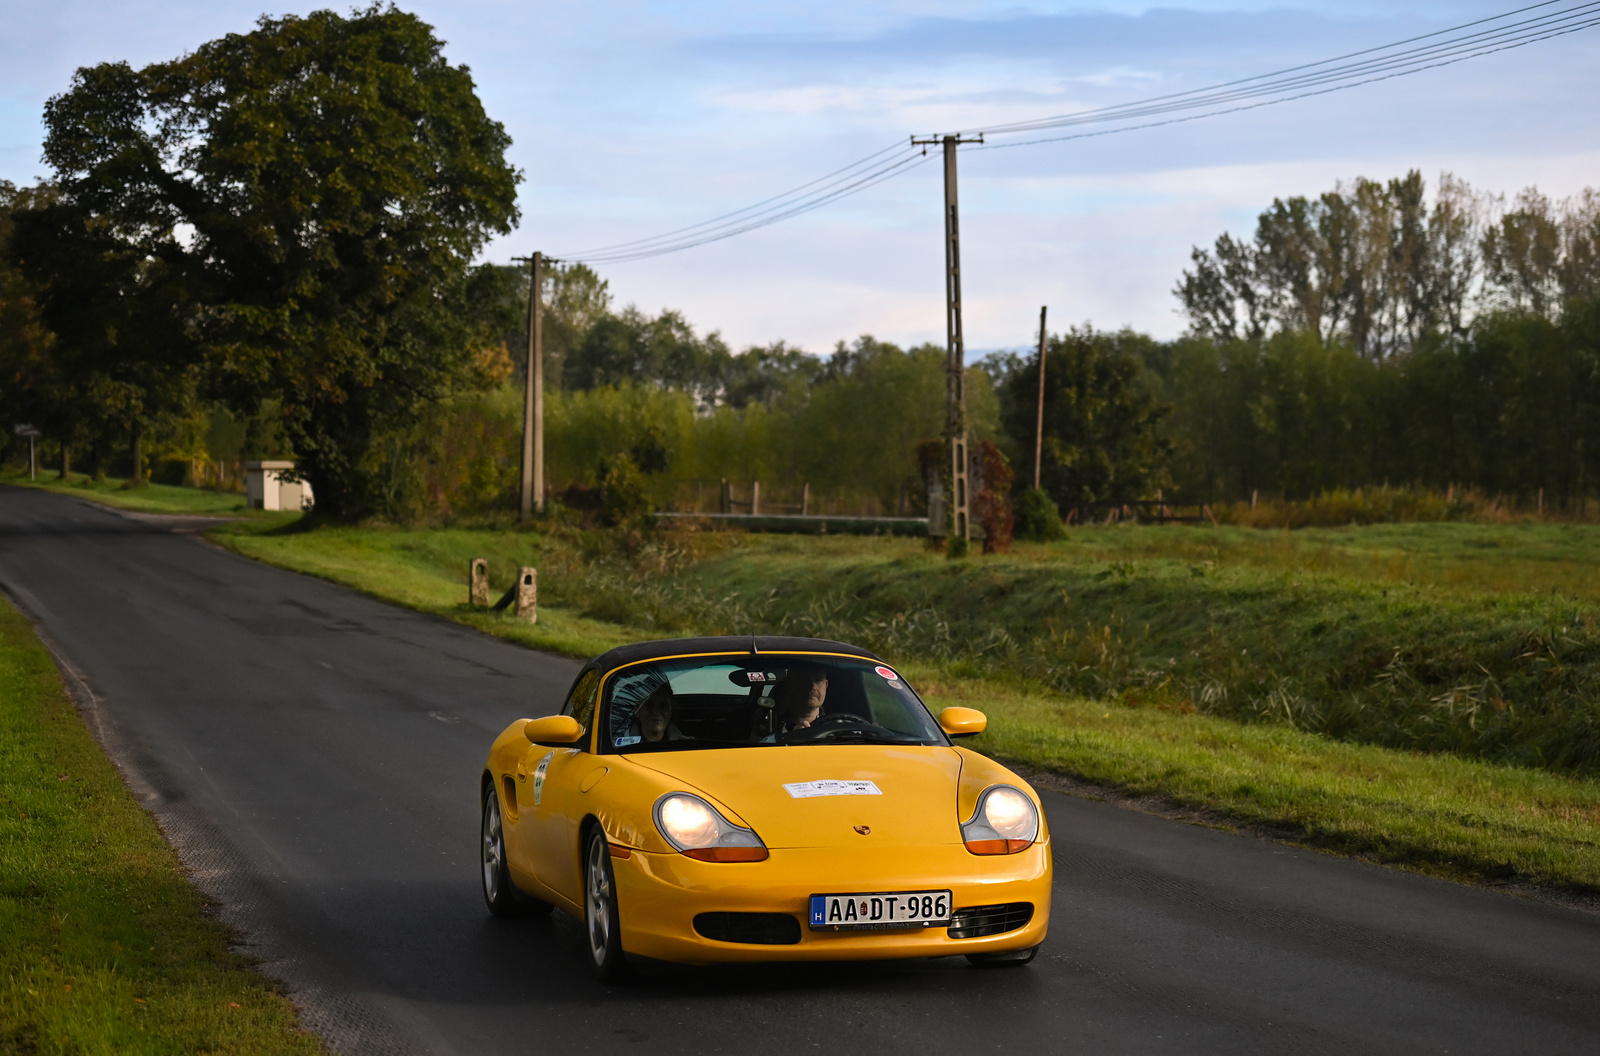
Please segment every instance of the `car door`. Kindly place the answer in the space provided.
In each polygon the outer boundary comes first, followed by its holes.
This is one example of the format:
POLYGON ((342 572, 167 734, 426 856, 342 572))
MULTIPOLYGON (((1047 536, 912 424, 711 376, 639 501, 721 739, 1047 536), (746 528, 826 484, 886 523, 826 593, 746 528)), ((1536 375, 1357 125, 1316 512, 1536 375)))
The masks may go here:
POLYGON ((562 747, 531 745, 523 760, 526 778, 519 773, 518 796, 521 836, 530 870, 538 881, 556 893, 579 903, 581 886, 578 868, 577 828, 581 815, 579 784, 598 763, 589 750, 595 701, 600 680, 599 670, 585 671, 575 684, 562 713, 571 715, 583 725, 587 734, 578 746, 562 747))

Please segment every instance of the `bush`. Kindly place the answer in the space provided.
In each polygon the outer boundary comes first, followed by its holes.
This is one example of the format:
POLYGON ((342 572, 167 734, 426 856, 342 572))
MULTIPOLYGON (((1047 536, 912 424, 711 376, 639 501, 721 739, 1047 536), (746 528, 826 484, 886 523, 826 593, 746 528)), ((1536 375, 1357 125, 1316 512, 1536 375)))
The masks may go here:
POLYGON ((1043 489, 1029 488, 1020 493, 1015 503, 1015 537, 1035 541, 1046 541, 1059 538, 1065 534, 1056 504, 1043 489))
POLYGON ((600 468, 600 497, 601 519, 604 524, 612 527, 633 525, 645 519, 651 511, 651 504, 646 492, 644 479, 631 455, 622 452, 602 461, 600 468))

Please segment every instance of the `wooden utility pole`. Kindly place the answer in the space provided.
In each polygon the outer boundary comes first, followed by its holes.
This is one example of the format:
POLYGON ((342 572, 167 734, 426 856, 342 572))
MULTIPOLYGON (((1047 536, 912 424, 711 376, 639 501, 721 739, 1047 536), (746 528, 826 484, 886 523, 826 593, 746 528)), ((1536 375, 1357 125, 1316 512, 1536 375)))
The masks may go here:
POLYGON ((542 284, 544 264, 552 262, 536 251, 531 258, 512 258, 530 262, 530 285, 528 315, 528 338, 521 479, 520 518, 526 521, 535 510, 542 513, 545 506, 544 487, 542 312, 542 284))
POLYGON ((1039 356, 1038 389, 1033 487, 1037 491, 1041 486, 1042 445, 1045 399, 1045 361, 1047 346, 1047 337, 1046 322, 1047 306, 1042 306, 1039 327, 1039 356))
POLYGON ((942 145, 944 153, 945 233, 947 323, 947 437, 950 461, 951 491, 947 505, 951 537, 964 541, 969 539, 969 497, 964 365, 964 341, 961 302, 960 245, 957 183, 957 147, 964 143, 982 143, 982 138, 964 139, 954 134, 933 139, 911 140, 913 145, 942 145))

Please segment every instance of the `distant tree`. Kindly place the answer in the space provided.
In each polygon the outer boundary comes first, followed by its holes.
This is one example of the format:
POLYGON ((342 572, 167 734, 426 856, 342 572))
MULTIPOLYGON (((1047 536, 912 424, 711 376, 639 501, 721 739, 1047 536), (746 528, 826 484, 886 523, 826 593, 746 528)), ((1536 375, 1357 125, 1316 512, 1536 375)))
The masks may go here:
POLYGON ((732 357, 725 369, 723 399, 730 407, 741 408, 758 403, 771 407, 781 404, 797 405, 803 403, 809 390, 824 373, 825 365, 821 358, 780 341, 767 346, 752 346, 732 357))
POLYGON ((631 305, 619 314, 605 314, 596 320, 566 362, 563 376, 566 388, 581 390, 625 384, 652 385, 689 392, 705 406, 713 405, 721 394, 731 353, 717 332, 700 338, 680 313, 668 310, 653 318, 631 305))
POLYGON ((23 384, 38 425, 69 447, 87 441, 95 470, 101 470, 109 448, 129 444, 131 478, 142 484, 146 473, 145 440, 156 423, 185 415, 191 405, 200 350, 193 327, 195 304, 183 253, 170 236, 170 223, 163 209, 149 202, 131 202, 116 216, 99 210, 96 188, 68 178, 58 186, 15 197, 11 218, 8 252, 19 281, 26 284, 41 321, 50 334, 49 354, 31 367, 23 384))
POLYGON ((429 26, 410 14, 376 5, 343 17, 329 11, 259 21, 255 30, 209 42, 183 58, 134 70, 121 63, 79 69, 71 90, 47 104, 45 157, 60 175, 63 197, 102 238, 121 245, 127 255, 165 264, 194 307, 183 319, 204 349, 207 389, 247 414, 269 398, 279 401, 284 433, 316 491, 319 511, 348 518, 382 510, 396 501, 406 466, 415 460, 418 422, 440 399, 479 382, 474 366, 497 336, 473 304, 472 256, 492 234, 511 230, 518 174, 503 160, 509 137, 483 111, 466 68, 449 66, 429 26))
MULTIPOLYGON (((609 313, 611 297, 608 283, 585 264, 557 264, 544 267, 544 288, 541 310, 543 335, 542 346, 546 384, 549 389, 562 388, 567 364, 595 324, 609 313)), ((494 276, 492 286, 486 288, 487 300, 483 309, 493 316, 495 331, 507 348, 518 380, 524 378, 526 369, 529 268, 525 263, 485 266, 494 276)))
POLYGON ((1279 199, 1259 215, 1254 236, 1247 241, 1223 233, 1211 249, 1193 248, 1191 265, 1175 288, 1194 334, 1219 341, 1260 340, 1273 332, 1301 330, 1315 334, 1325 345, 1342 340, 1374 361, 1401 354, 1439 337, 1464 338, 1477 311, 1513 309, 1555 319, 1567 303, 1600 291, 1600 195, 1589 190, 1558 204, 1529 187, 1506 208, 1503 199, 1480 194, 1446 172, 1430 201, 1421 174, 1415 171, 1385 183, 1361 178, 1316 197, 1279 199))
MULTIPOLYGON (((919 442, 942 433, 946 422, 946 354, 943 348, 928 344, 905 350, 865 334, 850 345, 840 342, 810 391, 809 400, 787 413, 783 427, 795 476, 877 495, 883 509, 898 509, 902 495, 912 504, 926 485, 917 453, 919 442)), ((994 437, 997 401, 989 378, 979 366, 967 370, 968 435, 975 442, 994 437)))
MULTIPOLYGON (((1129 347, 1149 342, 1130 333, 1108 335, 1084 326, 1050 338, 1047 347, 1043 449, 1040 484, 1063 507, 1104 500, 1126 501, 1140 498, 1168 484, 1167 465, 1173 447, 1160 428, 1172 408, 1156 396, 1140 356, 1129 347)), ((1013 451, 1033 450, 1038 390, 1037 359, 1013 356, 994 367, 1000 377, 1000 424, 1013 451)))

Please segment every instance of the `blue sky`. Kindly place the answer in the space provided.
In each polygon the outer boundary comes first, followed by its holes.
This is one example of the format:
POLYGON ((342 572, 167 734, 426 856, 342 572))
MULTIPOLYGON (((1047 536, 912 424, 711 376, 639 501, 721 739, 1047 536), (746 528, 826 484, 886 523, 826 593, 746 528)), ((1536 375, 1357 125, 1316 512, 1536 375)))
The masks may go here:
MULTIPOLYGON (((513 135, 512 161, 525 172, 520 230, 490 247, 489 258, 571 250, 655 234, 737 208, 821 174, 907 135, 1053 114, 1189 89, 1399 39, 1511 8, 1511 0, 1488 3, 1105 3, 811 2, 545 3, 402 3, 434 25, 452 61, 470 66, 488 111, 513 135)), ((968 346, 975 350, 1028 343, 1041 304, 1049 304, 1052 329, 1086 321, 1173 336, 1182 326, 1171 291, 1193 245, 1253 227, 1253 216, 1276 196, 1319 193, 1341 179, 1450 171, 1483 189, 1511 193, 1532 183, 1558 198, 1600 182, 1600 28, 1505 54, 1284 106, 1100 139, 963 155, 961 184, 968 346)), ((681 309, 699 329, 719 329, 734 346, 785 339, 819 353, 862 332, 898 342, 943 341, 939 167, 930 164, 840 204, 770 228, 680 254, 601 269, 620 303, 681 309)), ((83 64, 166 60, 226 32, 247 30, 263 8, 230 0, 4 2, 0 24, 0 177, 23 183, 46 173, 39 156, 41 106, 83 64)))

